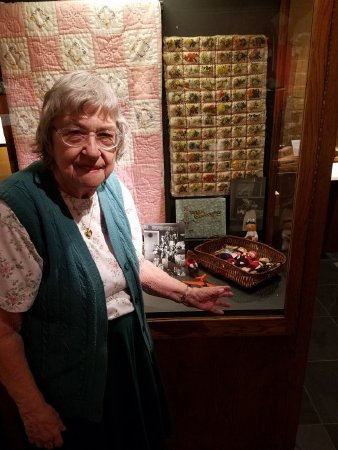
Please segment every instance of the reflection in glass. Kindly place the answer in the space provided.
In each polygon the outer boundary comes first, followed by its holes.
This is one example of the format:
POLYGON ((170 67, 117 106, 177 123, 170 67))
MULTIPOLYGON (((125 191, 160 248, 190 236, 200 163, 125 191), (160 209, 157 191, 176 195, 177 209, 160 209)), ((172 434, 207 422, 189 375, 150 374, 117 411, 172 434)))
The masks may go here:
POLYGON ((301 141, 303 122, 304 105, 308 64, 313 1, 308 0, 291 1, 288 25, 288 32, 286 58, 286 66, 284 92, 279 148, 276 161, 277 173, 275 187, 274 226, 272 241, 272 245, 286 253, 289 251, 292 234, 292 225, 295 187, 300 153, 302 149, 301 141))

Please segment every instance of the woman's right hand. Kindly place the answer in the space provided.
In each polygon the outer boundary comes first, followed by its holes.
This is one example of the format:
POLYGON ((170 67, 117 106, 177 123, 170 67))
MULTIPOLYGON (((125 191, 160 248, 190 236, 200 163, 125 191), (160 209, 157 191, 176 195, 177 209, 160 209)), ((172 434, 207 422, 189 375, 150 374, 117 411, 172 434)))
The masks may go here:
POLYGON ((66 430, 58 414, 53 407, 46 403, 42 394, 39 390, 34 379, 25 356, 24 350, 24 346, 20 331, 23 318, 23 313, 14 313, 8 312, 0 308, 0 380, 16 404, 23 422, 27 436, 30 442, 39 448, 51 449, 55 447, 59 447, 63 445, 63 440, 61 432, 66 430))
POLYGON ((61 447, 63 444, 63 439, 61 433, 66 430, 66 429, 59 415, 51 405, 44 403, 44 404, 35 409, 30 408, 26 411, 20 411, 20 415, 24 425, 29 442, 39 448, 51 449, 57 447, 61 447))

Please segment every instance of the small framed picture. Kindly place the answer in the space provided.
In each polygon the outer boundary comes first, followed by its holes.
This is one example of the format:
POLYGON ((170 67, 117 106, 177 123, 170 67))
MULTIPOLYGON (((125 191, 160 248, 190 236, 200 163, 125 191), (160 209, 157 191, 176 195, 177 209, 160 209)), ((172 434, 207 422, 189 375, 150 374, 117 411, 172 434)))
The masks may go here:
POLYGON ((153 223, 144 225, 143 231, 144 245, 144 255, 145 259, 150 261, 156 266, 168 273, 175 276, 185 276, 185 244, 184 223, 153 223))
POLYGON ((263 226, 266 178, 262 177, 260 178, 236 179, 232 181, 230 195, 230 219, 229 230, 233 232, 242 231, 246 231, 246 223, 249 221, 255 221, 257 230, 261 230, 263 226))
POLYGON ((222 236, 226 234, 226 199, 219 197, 206 198, 184 199, 178 199, 175 201, 176 209, 176 222, 183 222, 185 227, 185 234, 186 238, 209 238, 222 236))

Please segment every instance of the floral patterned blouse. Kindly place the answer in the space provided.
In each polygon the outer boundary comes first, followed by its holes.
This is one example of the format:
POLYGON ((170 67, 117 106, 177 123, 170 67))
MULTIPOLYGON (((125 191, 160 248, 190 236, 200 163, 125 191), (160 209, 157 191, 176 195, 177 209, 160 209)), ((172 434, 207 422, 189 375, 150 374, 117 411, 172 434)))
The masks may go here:
MULTIPOLYGON (((0 259, 0 308, 10 312, 25 312, 32 306, 41 281, 43 261, 38 254, 26 230, 6 203, 0 200, 0 232, 1 236, 0 259)), ((65 193, 61 193, 68 207, 99 270, 104 287, 109 320, 131 312, 134 308, 126 289, 126 283, 121 269, 118 264, 109 241, 103 217, 101 213, 97 194, 87 199, 80 199, 72 197, 65 193), (85 232, 88 227, 93 232, 90 238, 86 237, 85 232)), ((133 241, 139 261, 143 258, 142 253, 142 232, 134 203, 131 194, 127 188, 121 183, 125 209, 131 228, 133 241)))

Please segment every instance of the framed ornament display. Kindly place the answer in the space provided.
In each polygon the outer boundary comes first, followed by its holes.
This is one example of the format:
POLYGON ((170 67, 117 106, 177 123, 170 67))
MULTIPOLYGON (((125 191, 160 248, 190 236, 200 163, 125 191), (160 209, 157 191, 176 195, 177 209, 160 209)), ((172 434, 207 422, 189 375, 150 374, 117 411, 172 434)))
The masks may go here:
POLYGON ((165 84, 169 122, 171 183, 171 194, 175 197, 213 195, 226 195, 230 193, 231 180, 239 178, 259 177, 263 175, 264 146, 265 142, 267 58, 267 37, 262 34, 257 35, 227 35, 184 37, 164 37, 163 53, 165 84))
POLYGON ((226 199, 218 197, 211 197, 206 198, 197 198, 177 199, 175 200, 176 208, 176 222, 184 222, 185 232, 185 237, 197 239, 202 238, 209 238, 221 236, 226 234, 226 199))

